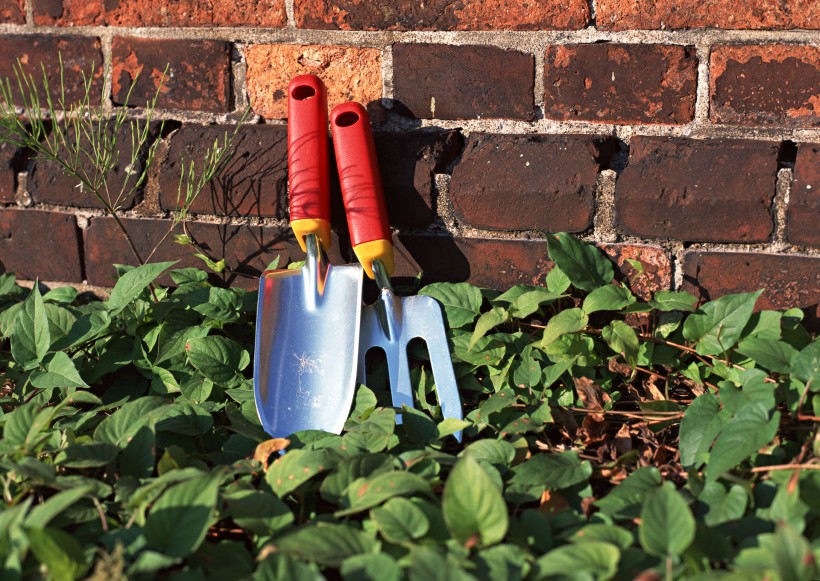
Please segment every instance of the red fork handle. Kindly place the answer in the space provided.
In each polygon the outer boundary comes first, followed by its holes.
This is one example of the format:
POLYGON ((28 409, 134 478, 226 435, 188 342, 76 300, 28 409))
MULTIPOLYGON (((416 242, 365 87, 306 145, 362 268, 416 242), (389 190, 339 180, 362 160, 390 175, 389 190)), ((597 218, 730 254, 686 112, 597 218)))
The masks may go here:
POLYGON ((374 279, 372 263, 377 259, 381 261, 388 276, 392 274, 394 266, 392 240, 369 116, 365 108, 359 103, 349 102, 336 106, 331 112, 330 123, 342 194, 353 248, 367 275, 374 279))
POLYGON ((289 206, 291 227, 302 249, 306 250, 304 237, 311 233, 317 235, 324 249, 328 250, 331 246, 329 156, 327 137, 327 98, 326 89, 321 79, 313 75, 300 75, 291 80, 288 89, 288 149, 289 206))

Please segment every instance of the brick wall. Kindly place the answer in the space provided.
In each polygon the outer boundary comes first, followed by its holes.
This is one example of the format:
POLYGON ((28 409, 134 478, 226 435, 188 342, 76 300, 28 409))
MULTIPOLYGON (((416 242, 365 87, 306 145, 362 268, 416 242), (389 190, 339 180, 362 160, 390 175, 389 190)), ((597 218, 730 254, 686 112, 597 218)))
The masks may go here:
MULTIPOLYGON (((636 274, 628 259, 645 263, 636 284, 645 292, 660 288, 685 288, 707 298, 766 286, 766 307, 815 306, 820 302, 820 3, 815 0, 726 0, 633 2, 624 0, 417 2, 374 0, 176 0, 0 0, 0 76, 9 75, 14 57, 46 69, 55 80, 57 50, 72 71, 98 65, 95 83, 104 90, 108 107, 122 102, 138 69, 146 71, 132 89, 132 103, 152 96, 158 72, 171 65, 159 104, 161 117, 169 121, 159 150, 160 164, 138 196, 126 203, 127 222, 141 250, 156 245, 174 208, 180 159, 200 152, 251 106, 251 121, 239 131, 236 154, 228 169, 195 205, 190 232, 216 256, 224 256, 236 271, 253 277, 276 255, 300 257, 287 228, 285 88, 292 75, 318 73, 328 85, 331 105, 353 98, 367 104, 372 115, 398 253, 399 276, 423 270, 428 280, 463 280, 494 287, 541 282, 550 267, 543 238, 546 231, 569 231, 601 245, 627 278, 636 274)), ((0 145, 0 262, 23 277, 110 285, 113 263, 131 259, 112 220, 78 194, 57 168, 0 145)), ((351 260, 337 203, 335 260, 351 260)), ((166 241, 154 258, 184 257, 184 249, 166 241)), ((230 282, 253 287, 254 279, 230 276, 230 282)))

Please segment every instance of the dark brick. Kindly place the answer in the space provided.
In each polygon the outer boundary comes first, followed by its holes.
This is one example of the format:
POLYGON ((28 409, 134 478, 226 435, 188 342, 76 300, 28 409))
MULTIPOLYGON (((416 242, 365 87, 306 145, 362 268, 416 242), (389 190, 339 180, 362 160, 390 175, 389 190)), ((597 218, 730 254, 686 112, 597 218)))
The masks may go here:
POLYGON ((799 146, 796 160, 794 180, 790 194, 787 221, 787 236, 790 242, 797 244, 820 246, 820 144, 814 143, 806 143, 799 146))
POLYGON ((358 0, 297 0, 293 3, 297 27, 307 28, 353 30, 532 30, 581 29, 589 23, 589 6, 584 0, 571 0, 561 3, 542 2, 534 3, 527 0, 487 0, 467 2, 453 2, 449 0, 412 1, 372 0, 365 2, 358 0))
POLYGON ((16 162, 20 157, 20 151, 10 144, 0 142, 0 203, 15 203, 16 181, 16 175, 17 171, 16 162))
MULTIPOLYGON (((233 156, 219 176, 203 191, 191 207, 191 212, 224 215, 262 216, 285 218, 287 209, 287 131, 285 126, 261 125, 246 125, 241 128, 234 142, 233 156)), ((215 126, 185 125, 171 137, 169 157, 161 169, 160 180, 160 202, 163 210, 177 209, 177 197, 182 163, 201 160, 207 149, 217 140, 222 141, 226 132, 232 132, 235 126, 215 126)))
POLYGON ((629 164, 618 179, 616 193, 616 225, 627 234, 644 237, 707 242, 767 242, 773 231, 772 201, 775 191, 779 143, 717 139, 706 141, 678 138, 632 137, 629 164))
POLYGON ((764 288, 765 292, 758 301, 756 308, 781 310, 796 307, 807 308, 819 316, 818 304, 820 300, 820 257, 792 255, 716 252, 691 252, 684 257, 684 278, 683 289, 697 295, 703 300, 713 300, 723 295, 744 292, 751 292, 764 288))
POLYGON ((496 118, 533 119, 534 59, 530 54, 488 46, 455 46, 436 44, 398 44, 393 46, 394 80, 394 95, 399 109, 405 108, 409 113, 417 118, 459 119, 470 118, 496 118))
POLYGON ((557 45, 548 47, 545 60, 545 116, 550 119, 618 123, 682 124, 691 121, 694 116, 698 62, 693 47, 666 45, 614 44, 557 45))
POLYGON ((11 24, 25 24, 25 0, 0 0, 0 23, 11 24))
MULTIPOLYGON (((55 161, 35 158, 28 180, 27 189, 34 202, 88 208, 104 208, 105 206, 92 192, 79 187, 79 180, 71 176, 55 161)), ((131 144, 132 128, 131 124, 125 124, 120 130, 116 138, 118 157, 106 178, 108 193, 101 191, 101 195, 108 196, 110 206, 125 209, 131 209, 142 192, 142 187, 134 188, 144 168, 144 163, 148 148, 159 133, 159 124, 155 124, 150 133, 149 141, 138 155, 135 164, 131 165, 131 144)), ((96 174, 93 162, 84 158, 82 170, 93 178, 96 174)), ((90 151, 89 140, 82 138, 82 147, 90 151)), ((107 131, 109 136, 113 133, 113 127, 107 131)), ((73 140, 73 133, 69 133, 69 140, 73 140)))
POLYGON ((74 214, 21 209, 0 209, 0 270, 4 272, 15 272, 20 279, 68 282, 83 282, 81 260, 80 233, 74 214))
MULTIPOLYGON (((46 77, 52 98, 56 104, 60 98, 61 73, 59 57, 62 56, 65 83, 65 97, 67 105, 83 100, 85 93, 83 74, 92 79, 90 98, 92 104, 99 104, 103 81, 103 57, 99 38, 75 36, 10 35, 0 37, 0 78, 11 78, 12 94, 16 103, 20 104, 21 95, 16 83, 14 69, 19 59, 26 73, 32 75, 38 87, 42 87, 44 66, 46 77)), ((40 92, 42 102, 45 102, 45 95, 40 92)))
POLYGON ((711 54, 711 76, 710 80, 711 108, 710 117, 713 122, 746 125, 768 125, 794 127, 820 127, 820 47, 797 45, 729 45, 714 47, 711 54))
POLYGON ((820 29, 820 4, 815 0, 745 0, 741 3, 734 0, 708 0, 683 4, 678 0, 654 0, 650 2, 636 2, 632 0, 596 0, 596 26, 602 30, 711 28, 732 29, 820 29))
MULTIPOLYGON (((289 261, 303 260, 304 256, 290 230, 286 228, 230 225, 196 222, 188 222, 188 233, 215 259, 225 258, 229 266, 234 272, 219 276, 213 275, 214 282, 252 289, 257 288, 259 274, 277 255, 281 256, 280 264, 284 267, 289 261)), ((114 273, 112 263, 137 264, 114 220, 110 218, 94 218, 85 232, 85 256, 87 275, 90 284, 102 286, 112 286, 114 273)), ((124 223, 141 255, 147 257, 170 227, 172 221, 151 219, 123 219, 124 223)), ((203 262, 194 256, 191 247, 178 246, 170 236, 159 247, 152 257, 151 261, 180 260, 176 268, 192 266, 204 268, 203 262)), ((339 240, 335 236, 329 258, 334 265, 343 263, 339 249, 339 240)), ((163 283, 170 281, 166 278, 163 283)))
POLYGON ((269 28, 280 28, 285 26, 287 19, 284 0, 236 0, 229 2, 204 2, 200 0, 153 1, 149 4, 142 0, 33 0, 34 16, 36 25, 82 26, 99 25, 139 27, 200 26, 249 26, 269 28))
POLYGON ((378 132, 374 136, 382 176, 390 223, 395 226, 425 226, 432 222, 435 215, 433 196, 433 182, 434 174, 442 171, 460 152, 462 145, 461 133, 453 132, 415 133, 411 134, 378 132))
POLYGON ((591 226, 594 209, 594 191, 598 168, 597 158, 600 153, 597 138, 592 136, 506 135, 473 133, 469 137, 463 157, 454 168, 450 188, 452 201, 457 218, 473 227, 497 229, 541 229, 551 231, 583 231, 591 226))
POLYGON ((161 91, 157 104, 158 108, 186 109, 219 113, 230 111, 231 43, 211 40, 153 39, 129 37, 114 37, 112 48, 112 65, 113 97, 116 104, 123 104, 131 88, 128 105, 141 106, 154 98, 161 83, 161 91), (162 78, 167 65, 167 74, 162 78))

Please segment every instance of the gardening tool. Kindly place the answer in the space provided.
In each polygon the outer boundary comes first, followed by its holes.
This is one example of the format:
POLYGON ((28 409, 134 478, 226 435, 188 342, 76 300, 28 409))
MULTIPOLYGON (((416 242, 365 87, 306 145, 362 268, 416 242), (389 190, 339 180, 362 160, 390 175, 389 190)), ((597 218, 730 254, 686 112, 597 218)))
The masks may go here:
POLYGON ((293 78, 288 88, 288 152, 290 225, 301 247, 308 255, 302 269, 265 271, 260 279, 255 346, 254 391, 257 410, 263 429, 274 437, 282 437, 301 430, 314 429, 340 433, 352 404, 356 383, 356 350, 359 342, 362 286, 362 267, 358 265, 331 266, 325 253, 331 246, 329 167, 326 90, 320 79, 310 74, 293 78))
MULTIPOLYGON (((374 304, 363 308, 358 353, 358 382, 365 383, 365 357, 371 348, 380 347, 386 355, 393 407, 414 407, 407 350, 409 342, 418 338, 426 342, 435 381, 438 398, 444 417, 462 419, 462 411, 440 306, 436 300, 428 296, 397 297, 392 290, 389 277, 394 268, 392 238, 389 227, 381 180, 368 113, 362 105, 351 102, 334 107, 330 117, 332 135, 352 246, 367 276, 376 281, 380 289, 379 299, 374 304)), ((461 435, 459 431, 456 435, 460 442, 461 435)))

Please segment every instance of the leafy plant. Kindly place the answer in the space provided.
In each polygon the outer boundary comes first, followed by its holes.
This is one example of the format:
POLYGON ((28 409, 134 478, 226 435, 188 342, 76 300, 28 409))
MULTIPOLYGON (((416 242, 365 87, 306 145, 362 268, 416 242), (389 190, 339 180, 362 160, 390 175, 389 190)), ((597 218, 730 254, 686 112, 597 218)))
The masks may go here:
POLYGON ((18 60, 14 68, 15 80, 7 78, 0 80, 0 141, 31 152, 39 158, 56 163, 68 175, 76 180, 81 195, 92 196, 115 221, 137 263, 141 265, 148 262, 165 239, 182 223, 186 244, 194 245, 207 265, 224 270, 225 265, 204 254, 187 232, 185 222, 190 207, 211 180, 219 174, 231 157, 232 144, 241 125, 249 111, 245 113, 233 132, 225 134, 222 141, 217 140, 207 149, 202 162, 182 162, 177 207, 168 230, 146 257, 139 251, 122 219, 122 204, 144 185, 151 169, 165 121, 155 122, 156 104, 162 89, 163 74, 156 92, 142 109, 143 118, 131 116, 129 106, 132 84, 122 106, 109 111, 106 105, 106 89, 103 85, 99 97, 94 95, 94 64, 88 74, 82 71, 82 96, 74 101, 67 100, 62 57, 58 54, 60 65, 60 87, 50 88, 45 67, 41 65, 43 81, 37 82, 18 60), (125 146, 130 148, 120 180, 113 179, 123 162, 121 152, 125 146))
POLYGON ((550 257, 556 264, 543 287, 518 286, 501 293, 464 284, 431 284, 420 291, 443 302, 466 419, 462 425, 444 419, 428 395, 435 387, 422 353, 413 374, 420 409, 379 407, 375 391, 360 385, 344 433, 302 432, 274 441, 261 430, 254 406, 250 366, 256 293, 211 287, 204 272, 163 263, 122 269, 108 300, 86 302, 72 289, 23 289, 10 274, 0 275, 0 325, 4 387, 0 396, 0 481, 5 506, 0 514, 0 577, 14 579, 46 572, 53 578, 304 578, 389 579, 451 576, 466 579, 632 579, 636 577, 702 579, 816 579, 818 574, 820 516, 817 423, 820 412, 820 342, 804 327, 801 310, 754 312, 755 293, 725 297, 699 305, 691 294, 663 291, 641 298, 616 280, 607 259, 594 248, 559 234, 550 240, 550 257), (156 288, 157 302, 147 288, 165 272, 177 286, 156 288), (449 435, 463 428, 462 445, 449 435))

